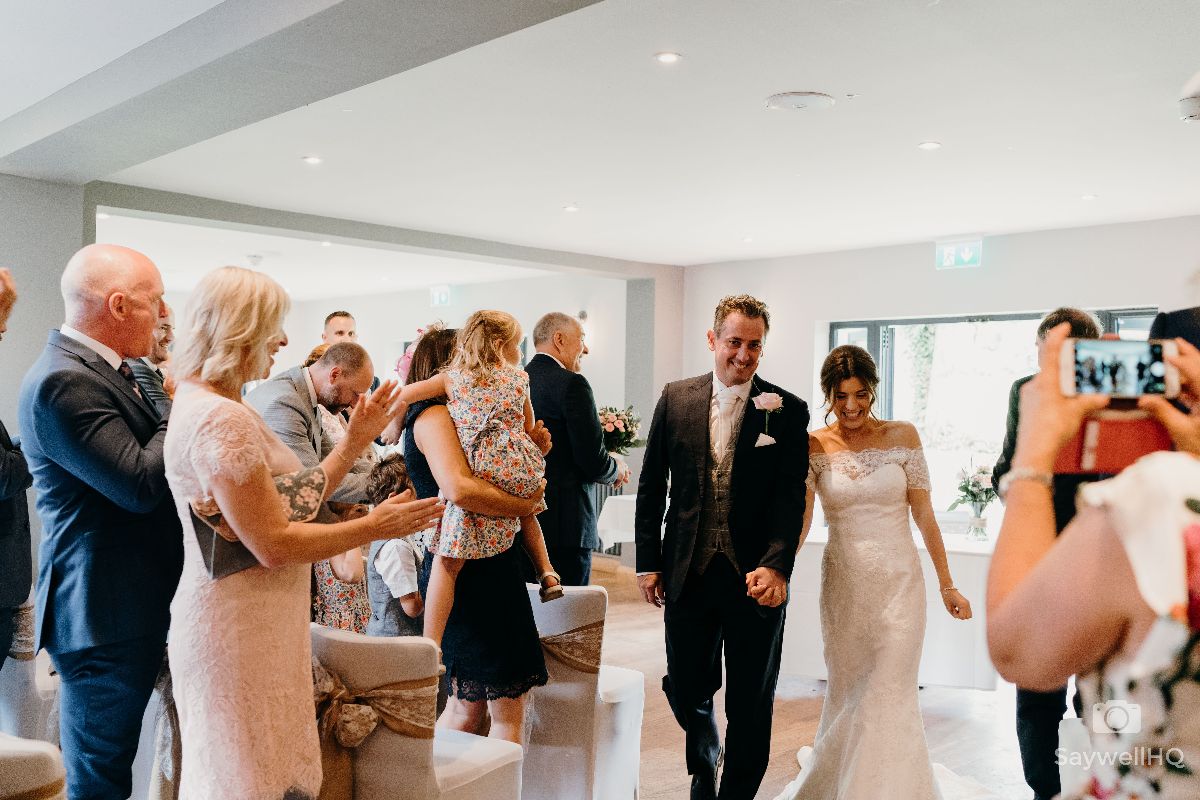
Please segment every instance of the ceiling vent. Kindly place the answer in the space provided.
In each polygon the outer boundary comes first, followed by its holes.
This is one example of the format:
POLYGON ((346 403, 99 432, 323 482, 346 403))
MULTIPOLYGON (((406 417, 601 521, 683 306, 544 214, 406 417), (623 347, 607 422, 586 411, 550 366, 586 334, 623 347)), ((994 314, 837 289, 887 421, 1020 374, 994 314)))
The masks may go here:
POLYGON ((1197 73, 1185 86, 1179 103, 1181 119, 1188 121, 1200 121, 1200 73, 1197 73))
POLYGON ((774 110, 787 110, 800 111, 822 110, 832 107, 836 101, 832 96, 824 93, 808 91, 795 91, 774 94, 766 99, 766 108, 774 110))

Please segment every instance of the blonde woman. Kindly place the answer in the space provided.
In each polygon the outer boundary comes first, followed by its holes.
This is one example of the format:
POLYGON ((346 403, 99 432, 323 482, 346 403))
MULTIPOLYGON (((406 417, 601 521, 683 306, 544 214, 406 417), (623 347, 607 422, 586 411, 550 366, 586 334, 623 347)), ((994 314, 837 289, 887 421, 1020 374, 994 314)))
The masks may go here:
POLYGON ((324 526, 295 520, 313 518, 320 501, 339 484, 356 457, 402 407, 390 382, 354 406, 345 438, 316 469, 302 472, 299 460, 241 400, 241 384, 267 375, 275 353, 287 340, 281 328, 289 304, 282 287, 262 273, 226 266, 207 275, 192 293, 179 334, 184 345, 176 357, 177 394, 165 445, 166 473, 183 527, 185 554, 183 574, 171 608, 170 653, 183 747, 180 796, 192 800, 235 797, 241 800, 304 800, 317 797, 322 778, 312 696, 308 624, 309 564, 379 538, 402 535, 422 529, 440 518, 442 507, 434 500, 415 501, 407 493, 379 505, 363 518, 324 526), (232 532, 260 564, 214 580, 206 569, 193 526, 192 511, 219 512, 232 532), (273 477, 293 473, 300 488, 283 498, 273 477))

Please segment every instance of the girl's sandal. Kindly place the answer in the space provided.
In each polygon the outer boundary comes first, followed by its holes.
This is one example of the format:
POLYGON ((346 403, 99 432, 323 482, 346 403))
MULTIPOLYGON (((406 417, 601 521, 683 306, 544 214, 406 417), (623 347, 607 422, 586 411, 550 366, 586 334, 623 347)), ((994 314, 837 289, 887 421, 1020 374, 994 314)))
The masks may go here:
POLYGON ((551 571, 547 571, 538 576, 539 583, 541 584, 539 591, 539 595, 542 603, 562 598, 565 594, 561 583, 561 577, 557 572, 551 571), (558 582, 554 584, 547 584, 546 580, 551 577, 558 582))

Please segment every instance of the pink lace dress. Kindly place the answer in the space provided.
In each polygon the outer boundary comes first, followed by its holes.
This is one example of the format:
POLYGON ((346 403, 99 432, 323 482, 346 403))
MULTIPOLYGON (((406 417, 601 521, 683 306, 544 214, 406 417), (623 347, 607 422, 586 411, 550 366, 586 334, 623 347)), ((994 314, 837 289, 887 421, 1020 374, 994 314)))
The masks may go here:
MULTIPOLYGON (((537 490, 545 473, 545 462, 540 450, 525 431, 524 406, 529 394, 529 378, 523 370, 506 366, 493 372, 481 382, 457 370, 447 370, 448 409, 473 474, 513 495, 527 497, 537 490)), ((454 558, 481 559, 501 553, 511 546, 520 527, 519 518, 495 517, 467 511, 454 503, 447 502, 435 549, 438 554, 454 558)), ((544 501, 537 511, 545 510, 544 501)))
POLYGON ((299 564, 270 569, 258 566, 215 580, 207 574, 192 526, 188 502, 211 499, 210 483, 215 475, 243 483, 258 466, 265 465, 273 476, 301 470, 299 459, 271 432, 251 408, 198 388, 186 385, 178 390, 165 444, 166 473, 183 526, 185 556, 183 574, 171 607, 169 651, 182 743, 180 799, 303 800, 317 797, 322 779, 313 701, 309 623, 309 565, 299 564))

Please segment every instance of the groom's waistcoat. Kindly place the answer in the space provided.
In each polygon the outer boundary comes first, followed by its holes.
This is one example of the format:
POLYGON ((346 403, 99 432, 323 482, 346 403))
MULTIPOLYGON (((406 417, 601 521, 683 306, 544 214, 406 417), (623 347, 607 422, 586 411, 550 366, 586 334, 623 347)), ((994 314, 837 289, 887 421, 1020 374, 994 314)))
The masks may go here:
POLYGON ((714 455, 711 447, 707 449, 705 468, 705 480, 692 569, 698 574, 703 574, 714 555, 721 553, 727 558, 737 572, 742 571, 737 561, 730 533, 729 518, 732 503, 730 493, 735 450, 741 428, 741 414, 735 416, 735 421, 725 449, 718 460, 714 455))

